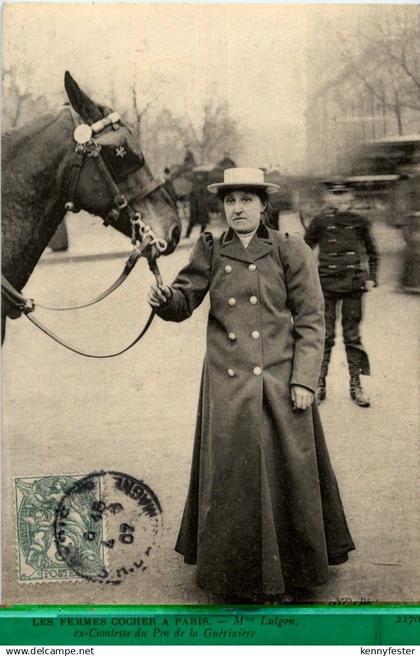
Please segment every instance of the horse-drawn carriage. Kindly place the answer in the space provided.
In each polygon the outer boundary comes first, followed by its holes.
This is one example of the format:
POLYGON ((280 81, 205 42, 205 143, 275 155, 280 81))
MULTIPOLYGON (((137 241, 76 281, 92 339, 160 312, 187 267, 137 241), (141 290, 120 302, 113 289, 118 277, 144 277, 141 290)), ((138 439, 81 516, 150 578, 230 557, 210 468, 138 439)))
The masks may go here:
POLYGON ((219 198, 207 191, 207 186, 213 183, 222 182, 225 169, 237 166, 230 157, 226 156, 216 164, 208 163, 197 164, 191 151, 187 151, 184 163, 172 170, 170 178, 177 197, 177 203, 181 219, 188 224, 186 231, 188 237, 194 225, 206 226, 211 219, 220 214, 222 207, 219 198))
POLYGON ((178 199, 180 201, 188 199, 193 189, 195 183, 199 182, 208 185, 217 182, 223 181, 223 175, 225 170, 236 166, 234 161, 226 155, 218 164, 206 163, 198 164, 190 150, 187 151, 184 162, 170 171, 170 178, 178 199))

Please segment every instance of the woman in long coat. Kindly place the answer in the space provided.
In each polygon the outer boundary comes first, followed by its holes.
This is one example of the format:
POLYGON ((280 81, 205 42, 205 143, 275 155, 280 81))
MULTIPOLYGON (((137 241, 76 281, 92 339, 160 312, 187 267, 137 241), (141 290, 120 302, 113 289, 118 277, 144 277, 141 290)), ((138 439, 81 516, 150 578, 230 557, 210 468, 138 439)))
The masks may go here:
POLYGON ((203 368, 190 485, 176 549, 189 564, 197 564, 197 584, 206 590, 231 597, 260 600, 266 595, 280 595, 297 587, 309 587, 327 582, 329 564, 343 563, 354 546, 348 530, 334 474, 330 463, 317 408, 312 403, 319 375, 324 343, 323 298, 312 253, 299 236, 283 237, 260 222, 267 194, 276 186, 265 183, 261 170, 236 168, 225 171, 224 183, 209 185, 223 199, 229 230, 217 238, 206 232, 198 240, 189 261, 170 287, 151 287, 148 300, 161 318, 168 321, 182 321, 188 318, 206 295, 210 294, 206 355, 203 368))

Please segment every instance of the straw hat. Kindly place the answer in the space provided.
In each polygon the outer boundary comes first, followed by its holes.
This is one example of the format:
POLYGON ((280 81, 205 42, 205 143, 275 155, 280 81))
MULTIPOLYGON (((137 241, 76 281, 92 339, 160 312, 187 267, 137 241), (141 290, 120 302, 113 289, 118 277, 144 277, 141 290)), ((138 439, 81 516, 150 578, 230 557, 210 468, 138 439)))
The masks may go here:
POLYGON ((207 187, 208 191, 216 195, 220 190, 230 188, 230 189, 253 188, 265 190, 267 194, 275 193, 281 189, 277 184, 271 183, 266 183, 264 180, 264 174, 262 170, 257 168, 243 168, 238 167, 234 168, 229 168, 224 171, 224 179, 223 183, 215 183, 211 184, 207 187))

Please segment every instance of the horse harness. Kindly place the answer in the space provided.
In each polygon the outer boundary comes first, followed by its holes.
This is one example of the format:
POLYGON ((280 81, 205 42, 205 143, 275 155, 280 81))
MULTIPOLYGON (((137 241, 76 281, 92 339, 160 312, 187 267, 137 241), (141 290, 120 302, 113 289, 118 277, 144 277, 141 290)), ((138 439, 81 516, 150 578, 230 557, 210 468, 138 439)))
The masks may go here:
MULTIPOLYGON (((121 118, 117 112, 112 112, 100 120, 90 125, 81 122, 80 117, 73 108, 69 107, 75 126, 73 137, 75 142, 74 155, 69 176, 69 183, 67 193, 67 201, 64 206, 66 211, 79 212, 74 200, 80 175, 86 157, 90 157, 96 163, 112 194, 114 205, 103 222, 107 226, 118 221, 121 211, 125 209, 129 216, 132 223, 136 221, 142 237, 144 231, 151 232, 150 228, 141 221, 139 213, 131 207, 130 202, 144 199, 163 184, 164 180, 151 177, 141 191, 128 201, 117 185, 131 174, 145 166, 145 161, 141 153, 135 152, 126 141, 116 147, 112 145, 99 144, 94 137, 113 130, 118 130, 121 125, 121 118)), ((152 242, 161 253, 167 248, 166 242, 153 235, 152 242)))
MULTIPOLYGON (((118 352, 110 354, 93 354, 85 352, 62 339, 49 329, 32 314, 37 306, 54 311, 65 311, 89 307, 101 301, 117 289, 127 278, 147 246, 154 246, 160 253, 167 249, 166 241, 157 237, 149 225, 143 222, 140 213, 134 210, 130 203, 145 198, 163 184, 163 180, 151 178, 146 186, 132 198, 127 199, 118 186, 118 182, 145 165, 144 156, 133 151, 126 142, 116 148, 99 144, 94 137, 110 130, 118 130, 122 120, 117 112, 113 112, 91 125, 82 123, 78 114, 69 106, 75 127, 73 134, 75 144, 73 160, 68 178, 67 200, 64 205, 66 211, 79 212, 74 201, 80 176, 86 157, 92 157, 96 163, 112 194, 114 206, 104 221, 106 226, 117 221, 122 211, 126 211, 130 219, 132 233, 131 238, 133 249, 126 262, 123 271, 114 283, 97 297, 82 304, 65 307, 43 305, 22 295, 2 274, 2 293, 12 309, 12 318, 17 318, 23 314, 44 333, 67 349, 86 357, 101 359, 119 356, 129 350, 144 336, 151 324, 155 314, 153 309, 144 327, 135 339, 127 346, 118 352), (123 166, 116 159, 119 151, 127 155, 128 164, 123 166), (113 150, 116 154, 113 158, 113 150)), ((149 267, 154 275, 158 285, 164 284, 155 257, 149 256, 148 261, 149 267)), ((64 160, 57 176, 62 179, 64 175, 64 160)))

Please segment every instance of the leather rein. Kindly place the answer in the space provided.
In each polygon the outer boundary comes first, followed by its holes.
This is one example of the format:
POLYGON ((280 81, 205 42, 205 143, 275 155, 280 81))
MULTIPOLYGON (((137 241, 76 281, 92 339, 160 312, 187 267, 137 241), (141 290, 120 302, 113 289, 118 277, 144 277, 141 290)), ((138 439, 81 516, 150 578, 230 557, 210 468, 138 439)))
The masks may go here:
MULTIPOLYGON (((3 274, 1 283, 2 293, 11 307, 14 319, 24 314, 37 328, 66 349, 85 357, 100 359, 115 357, 124 353, 130 349, 145 335, 153 320, 155 312, 152 310, 145 325, 136 338, 125 347, 117 352, 109 354, 94 354, 86 352, 59 337, 33 315, 36 306, 55 311, 67 311, 89 307, 101 301, 115 291, 128 277, 145 249, 153 245, 160 253, 166 249, 167 243, 156 236, 151 228, 143 222, 140 213, 135 211, 129 203, 135 200, 143 199, 163 184, 163 181, 151 178, 148 184, 133 198, 128 200, 121 192, 101 153, 101 147, 93 137, 108 129, 118 129, 120 121, 118 113, 112 113, 92 125, 82 124, 79 115, 70 108, 75 127, 73 135, 75 143, 75 154, 70 173, 67 194, 68 201, 64 205, 66 211, 79 211, 74 202, 81 170, 86 157, 92 157, 97 164, 112 193, 114 205, 104 222, 105 226, 116 222, 124 209, 129 216, 132 230, 131 241, 134 247, 125 264, 123 271, 113 284, 98 296, 87 302, 77 305, 62 307, 43 305, 21 294, 7 279, 3 274)), ((158 285, 164 284, 155 258, 149 256, 148 261, 149 267, 154 275, 158 285)))

